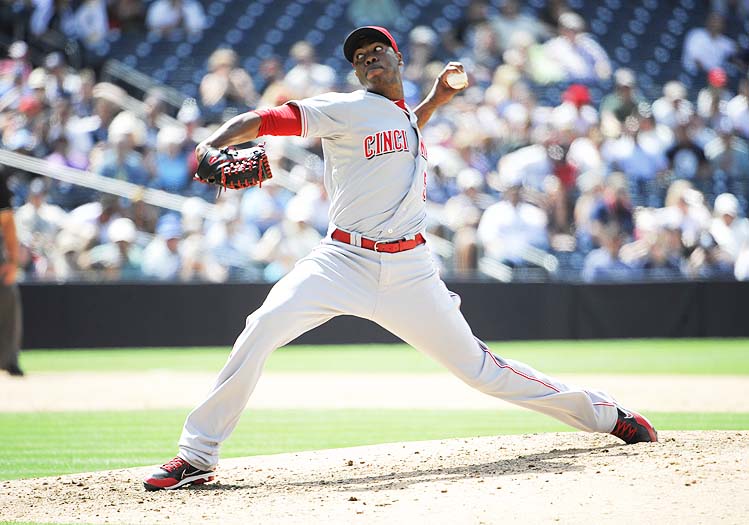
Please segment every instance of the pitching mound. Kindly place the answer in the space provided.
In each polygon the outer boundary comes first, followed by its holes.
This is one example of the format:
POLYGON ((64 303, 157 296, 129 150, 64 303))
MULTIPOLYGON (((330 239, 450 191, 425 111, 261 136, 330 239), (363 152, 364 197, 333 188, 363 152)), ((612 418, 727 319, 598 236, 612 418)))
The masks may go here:
POLYGON ((745 523, 749 512, 749 432, 661 432, 661 443, 626 446, 611 436, 573 433, 514 436, 394 444, 227 460, 222 463, 219 481, 205 486, 166 492, 145 493, 140 481, 151 468, 141 468, 0 483, 0 520, 75 523, 316 523, 631 523, 745 523))

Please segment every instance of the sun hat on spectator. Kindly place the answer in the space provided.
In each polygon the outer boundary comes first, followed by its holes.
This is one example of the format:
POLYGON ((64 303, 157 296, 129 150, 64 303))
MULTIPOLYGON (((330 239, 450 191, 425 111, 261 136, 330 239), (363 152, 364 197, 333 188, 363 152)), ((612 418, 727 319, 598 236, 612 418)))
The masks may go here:
POLYGON ((8 56, 12 59, 20 59, 26 56, 28 52, 28 45, 23 41, 14 41, 9 47, 8 50, 8 56))
POLYGON ((166 126, 159 131, 157 135, 157 148, 161 150, 170 146, 182 144, 186 139, 186 133, 183 128, 175 126, 166 126))
POLYGON ((568 11, 564 13, 559 17, 558 21, 561 28, 579 32, 583 31, 585 28, 585 23, 583 18, 579 15, 573 12, 568 11))
POLYGON ((614 74, 614 80, 616 85, 626 87, 634 87, 636 84, 636 78, 634 73, 631 69, 627 68, 618 68, 614 74))
POLYGON ((663 95, 668 99, 672 101, 678 100, 685 99, 687 95, 687 90, 683 83, 676 81, 670 81, 663 85, 663 95))
POLYGON ((715 215, 721 216, 724 215, 729 215, 734 217, 738 216, 739 206, 738 199, 733 194, 727 193, 720 194, 715 200, 714 207, 715 215))
POLYGON ((145 122, 133 113, 129 111, 122 111, 113 118, 108 128, 109 142, 114 144, 120 142, 125 138, 130 137, 134 146, 141 146, 145 143, 147 135, 147 128, 145 122))
POLYGON ((30 89, 44 89, 46 85, 47 73, 43 68, 35 68, 30 74, 27 81, 27 84, 30 89))
POLYGON ((136 227, 132 220, 128 218, 118 218, 111 222, 108 229, 108 236, 111 242, 121 242, 134 243, 136 236, 136 227))

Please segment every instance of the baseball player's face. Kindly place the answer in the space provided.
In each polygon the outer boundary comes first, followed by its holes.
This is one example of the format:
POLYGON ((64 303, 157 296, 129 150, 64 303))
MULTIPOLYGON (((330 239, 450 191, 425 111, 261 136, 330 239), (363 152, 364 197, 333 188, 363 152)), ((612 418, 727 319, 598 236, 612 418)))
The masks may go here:
POLYGON ((400 67, 402 63, 402 55, 396 52, 389 46, 381 42, 364 40, 354 53, 353 60, 353 65, 357 77, 362 85, 371 91, 387 96, 394 89, 401 90, 402 86, 400 74, 400 67))

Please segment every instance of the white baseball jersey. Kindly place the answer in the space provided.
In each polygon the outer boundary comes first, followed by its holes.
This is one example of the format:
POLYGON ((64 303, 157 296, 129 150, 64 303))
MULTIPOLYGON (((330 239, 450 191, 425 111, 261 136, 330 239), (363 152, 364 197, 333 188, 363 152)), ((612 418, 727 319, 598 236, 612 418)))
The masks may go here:
POLYGON ((303 136, 322 138, 325 166, 324 182, 331 200, 330 217, 332 224, 346 231, 355 232, 372 239, 387 241, 411 237, 424 230, 425 216, 427 155, 414 113, 403 109, 391 100, 378 94, 361 90, 353 93, 330 93, 290 103, 300 108, 303 136))
MULTIPOLYGON (((331 239, 330 235, 275 285, 261 307, 249 317, 210 393, 187 417, 179 443, 180 456, 198 469, 212 470, 218 462, 220 445, 231 434, 260 376, 265 360, 274 350, 337 315, 352 315, 371 320, 437 361, 469 385, 492 396, 550 415, 579 429, 609 433, 617 422, 616 402, 605 393, 581 389, 546 376, 526 365, 496 356, 472 332, 459 308, 461 300, 442 283, 426 244, 397 253, 383 253, 331 239)), ((414 116, 381 95, 360 91, 349 94, 329 94, 293 102, 301 109, 302 135, 322 137, 325 160, 325 184, 331 198, 331 225, 379 241, 397 240, 418 234, 424 229, 426 189, 426 154, 414 116)))

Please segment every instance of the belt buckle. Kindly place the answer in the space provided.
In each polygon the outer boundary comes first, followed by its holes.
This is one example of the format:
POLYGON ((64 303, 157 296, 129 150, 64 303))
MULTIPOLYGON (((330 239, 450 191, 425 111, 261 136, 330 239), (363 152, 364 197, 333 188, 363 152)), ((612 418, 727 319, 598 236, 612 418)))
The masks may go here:
POLYGON ((380 241, 375 241, 373 248, 374 251, 379 253, 378 246, 380 244, 384 244, 380 241))

